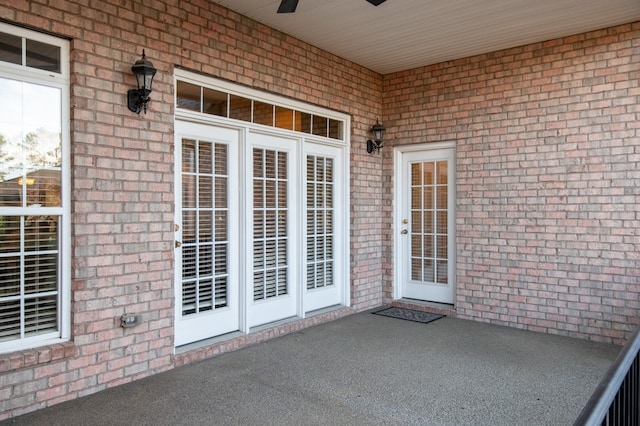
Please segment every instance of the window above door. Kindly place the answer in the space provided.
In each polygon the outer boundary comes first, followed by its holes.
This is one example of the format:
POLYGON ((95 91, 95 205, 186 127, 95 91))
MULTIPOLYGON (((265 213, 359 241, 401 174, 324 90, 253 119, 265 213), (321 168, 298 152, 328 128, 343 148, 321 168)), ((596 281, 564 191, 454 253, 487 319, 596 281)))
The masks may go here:
POLYGON ((176 86, 176 110, 189 111, 287 130, 294 131, 339 141, 346 141, 346 120, 337 116, 331 116, 325 112, 314 111, 306 105, 294 102, 249 89, 245 89, 240 92, 234 89, 234 85, 227 85, 220 81, 215 84, 208 84, 190 79, 177 73, 176 86))

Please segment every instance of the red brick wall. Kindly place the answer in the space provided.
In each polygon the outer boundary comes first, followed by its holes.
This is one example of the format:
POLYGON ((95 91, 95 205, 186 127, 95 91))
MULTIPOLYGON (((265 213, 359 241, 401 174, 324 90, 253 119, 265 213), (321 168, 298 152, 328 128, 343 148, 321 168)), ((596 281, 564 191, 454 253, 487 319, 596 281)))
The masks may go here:
MULTIPOLYGON (((392 178, 391 149, 384 149, 381 156, 366 154, 365 141, 376 117, 388 127, 387 144, 458 140, 458 311, 461 317, 583 337, 619 340, 637 320, 638 230, 638 112, 639 26, 627 26, 391 75, 384 78, 370 71, 203 0, 182 1, 104 0, 10 0, 0 3, 0 19, 71 38, 72 248, 72 343, 0 355, 0 419, 81 396, 316 323, 316 318, 180 356, 173 356, 173 70, 176 65, 351 114, 351 278, 352 302, 357 311, 378 305, 389 296, 392 271, 392 178), (137 116, 126 109, 126 91, 135 85, 130 67, 144 49, 158 70, 148 114, 137 116), (118 318, 127 311, 142 314, 142 325, 122 330, 118 318)), ((344 310, 321 318, 328 319, 351 312, 344 310)))
MULTIPOLYGON (((208 355, 216 351, 233 349, 281 333, 272 331, 176 359, 173 355, 173 197, 173 69, 178 66, 352 114, 352 121, 352 249, 352 304, 359 310, 381 305, 380 251, 381 237, 378 209, 382 194, 376 186, 381 174, 380 159, 369 156, 363 146, 370 126, 381 113, 381 76, 220 7, 207 0, 180 1, 98 0, 10 0, 0 3, 0 19, 71 38, 72 256, 72 343, 0 355, 0 419, 70 399, 153 374, 208 355), (130 66, 141 56, 142 48, 158 70, 147 114, 138 116, 126 108, 126 91, 136 85, 130 66), (130 329, 120 328, 119 319, 125 312, 141 314, 142 324, 130 329)), ((316 318, 288 328, 315 324, 316 318)), ((336 314, 320 317, 328 320, 336 314)))
MULTIPOLYGON (((640 165, 640 23, 635 23, 384 76, 384 112, 388 145, 446 141, 457 142, 457 286, 456 309, 459 317, 550 333, 621 343, 640 317, 640 165)), ((391 150, 385 150, 386 209, 393 200, 391 150)), ((385 301, 391 300, 392 257, 385 258, 385 301)), ((389 221, 386 241, 392 241, 389 221)))

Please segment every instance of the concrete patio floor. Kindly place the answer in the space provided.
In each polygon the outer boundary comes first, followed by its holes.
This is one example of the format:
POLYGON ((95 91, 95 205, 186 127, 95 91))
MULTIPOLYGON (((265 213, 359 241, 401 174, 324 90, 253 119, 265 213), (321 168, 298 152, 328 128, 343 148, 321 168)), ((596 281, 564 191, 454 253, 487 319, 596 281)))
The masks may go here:
POLYGON ((151 377, 89 396, 7 420, 1 425, 366 425, 571 425, 576 418, 621 348, 614 346, 444 317, 427 325, 364 312, 151 377))

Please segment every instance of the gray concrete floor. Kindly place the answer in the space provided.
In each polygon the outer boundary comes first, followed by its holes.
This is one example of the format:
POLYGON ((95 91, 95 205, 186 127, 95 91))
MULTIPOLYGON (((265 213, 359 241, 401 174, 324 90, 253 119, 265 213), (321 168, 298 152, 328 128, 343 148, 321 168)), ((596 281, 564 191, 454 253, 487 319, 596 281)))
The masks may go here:
POLYGON ((448 318, 425 324, 374 315, 365 312, 305 330, 132 383, 5 421, 0 424, 33 425, 387 425, 571 425, 617 355, 620 347, 448 318))

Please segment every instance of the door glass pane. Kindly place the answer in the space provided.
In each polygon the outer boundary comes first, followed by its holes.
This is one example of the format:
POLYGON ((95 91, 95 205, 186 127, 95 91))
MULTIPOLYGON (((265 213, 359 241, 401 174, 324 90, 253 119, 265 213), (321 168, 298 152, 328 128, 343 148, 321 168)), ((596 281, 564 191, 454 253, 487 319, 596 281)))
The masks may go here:
POLYGON ((307 193, 307 209, 306 213, 308 226, 307 251, 307 289, 312 289, 333 286, 334 282, 332 265, 334 260, 333 245, 333 218, 334 214, 333 203, 333 159, 324 157, 308 155, 306 164, 307 170, 307 185, 310 189, 307 193))
POLYGON ((260 300, 272 298, 288 294, 288 237, 287 228, 288 206, 288 182, 287 177, 288 153, 256 148, 253 151, 253 192, 254 196, 253 209, 254 226, 253 231, 253 300, 260 300))
POLYGON ((437 167, 437 184, 440 185, 446 185, 448 182, 448 162, 446 161, 439 161, 436 163, 437 167))
POLYGON ((411 280, 421 282, 447 284, 448 238, 448 206, 447 161, 439 161, 437 162, 424 162, 411 164, 411 238, 411 280))
POLYGON ((182 267, 183 271, 182 294, 182 315, 189 315, 212 310, 226 306, 228 294, 228 199, 227 150, 225 145, 199 140, 184 139, 182 145, 182 197, 183 201, 182 212, 182 267))

